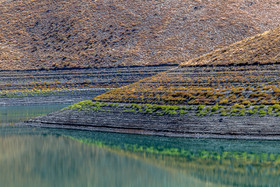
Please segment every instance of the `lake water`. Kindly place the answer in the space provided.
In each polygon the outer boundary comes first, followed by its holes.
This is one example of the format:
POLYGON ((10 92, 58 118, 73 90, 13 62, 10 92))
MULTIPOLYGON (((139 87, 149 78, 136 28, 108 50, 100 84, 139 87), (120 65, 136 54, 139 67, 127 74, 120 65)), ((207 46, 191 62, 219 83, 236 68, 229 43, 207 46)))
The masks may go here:
POLYGON ((200 139, 173 138, 107 133, 83 131, 47 129, 14 126, 13 124, 38 115, 42 115, 64 107, 64 105, 34 105, 32 106, 14 106, 0 107, 0 118, 2 125, 0 129, 0 186, 6 187, 39 187, 56 187, 63 186, 67 187, 76 186, 81 187, 86 186, 107 187, 140 187, 149 186, 153 187, 210 186, 278 186, 280 182, 280 141, 260 141, 200 139))

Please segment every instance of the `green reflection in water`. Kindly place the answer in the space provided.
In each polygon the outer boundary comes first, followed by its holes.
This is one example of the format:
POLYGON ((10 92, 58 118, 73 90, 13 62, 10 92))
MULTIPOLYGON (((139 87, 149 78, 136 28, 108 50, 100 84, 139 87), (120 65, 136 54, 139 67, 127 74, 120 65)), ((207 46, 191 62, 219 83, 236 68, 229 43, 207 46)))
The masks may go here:
POLYGON ((99 146, 85 144, 57 134, 47 130, 42 130, 33 129, 32 134, 25 129, 20 129, 20 131, 15 128, 14 129, 16 135, 12 135, 10 127, 2 127, 2 134, 0 138, 0 149, 4 150, 0 155, 0 186, 85 186, 94 186, 98 187, 113 186, 149 186, 153 187, 158 186, 189 186, 194 184, 194 186, 203 186, 205 182, 198 180, 190 175, 187 175, 183 172, 174 170, 172 171, 131 156, 118 153, 99 146), (8 133, 4 133, 7 129, 8 133))
POLYGON ((279 141, 227 140, 203 139, 195 139, 173 138, 159 137, 139 136, 125 135, 107 134, 106 139, 101 133, 93 135, 74 135, 70 135, 72 138, 87 144, 93 144, 119 154, 130 156, 147 162, 170 171, 180 171, 189 176, 193 176, 206 184, 210 182, 216 185, 243 186, 277 186, 280 182, 279 176, 280 174, 280 148, 279 141))

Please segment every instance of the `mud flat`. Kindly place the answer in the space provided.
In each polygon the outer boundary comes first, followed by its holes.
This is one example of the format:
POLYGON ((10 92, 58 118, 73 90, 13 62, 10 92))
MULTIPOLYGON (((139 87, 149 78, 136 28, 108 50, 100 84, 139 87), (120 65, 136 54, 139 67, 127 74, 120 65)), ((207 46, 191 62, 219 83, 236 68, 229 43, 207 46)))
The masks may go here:
POLYGON ((260 117, 256 115, 248 116, 221 116, 220 114, 216 114, 205 116, 201 116, 197 115, 196 110, 191 110, 186 114, 166 114, 160 113, 160 109, 157 113, 148 112, 143 110, 142 112, 132 111, 127 104, 109 104, 104 104, 99 108, 95 105, 88 107, 69 107, 59 111, 43 116, 28 120, 21 125, 33 126, 47 128, 60 128, 99 131, 125 133, 152 135, 164 136, 181 137, 212 138, 243 139, 280 139, 280 128, 279 117, 265 115, 267 116, 260 117))

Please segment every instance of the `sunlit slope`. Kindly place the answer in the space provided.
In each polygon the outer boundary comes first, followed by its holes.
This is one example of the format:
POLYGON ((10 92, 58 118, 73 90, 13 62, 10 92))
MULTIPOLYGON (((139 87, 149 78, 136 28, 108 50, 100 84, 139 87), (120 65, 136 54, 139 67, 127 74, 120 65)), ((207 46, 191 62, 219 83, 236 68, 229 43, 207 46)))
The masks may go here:
MULTIPOLYGON (((206 57, 216 54, 216 58, 220 58, 221 64, 226 66, 206 66, 207 64, 201 63, 205 66, 184 67, 186 64, 174 69, 139 81, 130 85, 112 90, 93 99, 104 101, 140 102, 183 104, 208 104, 213 105, 215 104, 224 105, 243 104, 241 105, 279 104, 280 91, 279 52, 280 47, 279 38, 279 28, 278 28, 239 42, 231 45, 234 50, 229 48, 225 48, 228 55, 225 57, 224 64, 222 59, 223 55, 221 50, 213 52, 201 57, 201 59, 207 60, 206 57), (243 53, 252 58, 252 59, 244 62, 242 57, 233 58, 231 63, 227 63, 227 58, 239 53, 243 53), (253 56, 259 60, 254 60, 253 56), (227 64, 236 64, 234 66, 227 64), (239 52, 243 49, 246 51, 239 52), (242 49, 240 46, 244 46, 242 49)), ((217 64, 210 61, 209 65, 217 65, 217 64)))
POLYGON ((267 64, 280 63, 280 27, 275 29, 238 42, 226 47, 207 54, 197 58, 193 59, 181 64, 181 66, 199 66, 204 65, 208 66, 213 65, 229 65, 252 64, 267 64))
POLYGON ((279 14, 280 4, 278 0, 242 1, 231 0, 199 1, 194 0, 144 1, 124 0, 120 1, 112 0, 97 1, 81 0, 57 1, 19 0, 15 1, 1 0, 0 5, 0 69, 4 70, 19 69, 68 68, 130 66, 139 65, 177 64, 202 55, 213 50, 223 47, 245 38, 278 26, 280 22, 279 14))

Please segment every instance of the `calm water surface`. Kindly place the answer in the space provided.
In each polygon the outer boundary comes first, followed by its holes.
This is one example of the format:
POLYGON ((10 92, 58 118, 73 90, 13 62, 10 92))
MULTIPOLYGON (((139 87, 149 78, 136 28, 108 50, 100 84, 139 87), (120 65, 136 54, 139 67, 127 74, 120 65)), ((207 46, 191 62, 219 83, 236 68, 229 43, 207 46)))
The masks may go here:
POLYGON ((0 129, 0 186, 37 187, 52 186, 69 186, 124 187, 147 186, 155 187, 206 186, 278 186, 280 182, 280 141, 260 141, 196 139, 157 137, 107 133, 66 130, 44 129, 25 127, 16 127, 12 124, 65 107, 61 105, 37 105, 33 106, 20 106, 0 107, 0 118, 2 125, 0 129))

